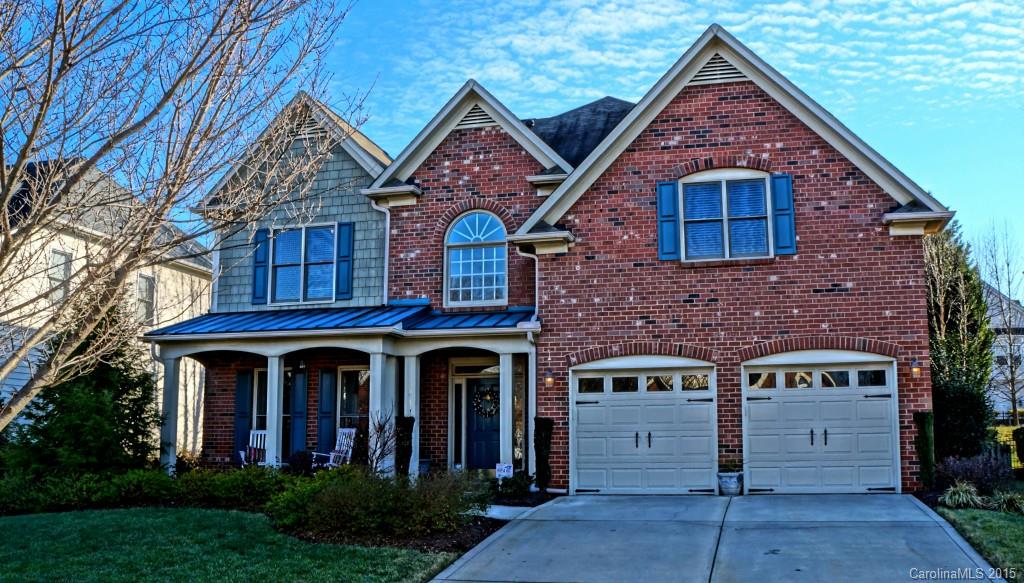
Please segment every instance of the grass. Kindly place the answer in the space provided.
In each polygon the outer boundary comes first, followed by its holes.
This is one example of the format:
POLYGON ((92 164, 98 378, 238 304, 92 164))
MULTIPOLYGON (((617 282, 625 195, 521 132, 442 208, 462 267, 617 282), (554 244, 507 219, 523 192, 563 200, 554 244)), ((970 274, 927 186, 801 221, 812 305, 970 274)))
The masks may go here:
POLYGON ((972 546, 987 559, 993 567, 1014 570, 1016 575, 1011 581, 1024 581, 1024 516, 1015 514, 973 509, 953 509, 941 507, 937 511, 951 523, 972 546))
POLYGON ((301 541, 275 531, 264 515, 232 511, 189 509, 150 508, 142 509, 106 510, 0 517, 0 561, 3 581, 218 581, 348 581, 387 582, 428 580, 455 557, 449 553, 427 553, 403 549, 327 545, 301 541))

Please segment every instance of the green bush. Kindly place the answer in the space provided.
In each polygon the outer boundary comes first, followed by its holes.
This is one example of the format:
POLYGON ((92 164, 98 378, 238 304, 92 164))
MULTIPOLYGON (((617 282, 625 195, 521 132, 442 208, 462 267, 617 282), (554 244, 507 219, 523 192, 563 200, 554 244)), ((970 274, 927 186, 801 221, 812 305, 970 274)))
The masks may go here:
POLYGON ((545 492, 550 484, 552 473, 550 462, 554 424, 554 419, 550 418, 537 416, 535 419, 535 432, 536 478, 537 486, 541 492, 545 492))
POLYGON ((496 479, 491 479, 491 486, 493 494, 498 498, 511 499, 526 499, 530 494, 530 487, 533 482, 532 477, 524 471, 514 473, 513 477, 500 480, 496 479))
POLYGON ((952 457, 969 458, 980 454, 990 440, 989 427, 993 418, 990 400, 983 387, 977 387, 961 381, 953 381, 947 384, 933 384, 935 449, 937 460, 952 457))
POLYGON ((259 511, 275 496, 286 490, 301 479, 273 469, 250 466, 242 469, 223 471, 200 469, 189 472, 178 477, 175 481, 176 500, 179 505, 186 506, 259 511))
POLYGON ((479 483, 463 475, 445 474, 423 477, 413 481, 402 477, 392 478, 378 476, 357 467, 347 466, 318 473, 314 479, 300 483, 274 497, 266 509, 276 525, 285 530, 334 540, 355 539, 365 540, 392 537, 413 537, 433 533, 454 531, 468 520, 470 512, 486 507, 487 497, 479 483))
MULTIPOLYGON (((156 383, 139 353, 135 349, 121 348, 106 356, 94 368, 84 375, 45 389, 33 401, 23 414, 27 423, 17 427, 10 443, 3 449, 4 465, 8 470, 26 471, 38 476, 60 473, 71 475, 87 473, 118 472, 149 467, 157 452, 157 446, 153 437, 161 421, 156 401, 156 383)), ((117 316, 112 316, 101 326, 119 326, 117 316)))
POLYGON ((924 487, 929 490, 935 486, 935 459, 934 436, 934 413, 930 411, 918 411, 913 413, 913 417, 916 429, 915 445, 920 465, 919 476, 924 487))
POLYGON ((968 482, 961 481, 957 481, 954 485, 948 488, 938 499, 939 503, 951 508, 984 508, 986 505, 984 500, 979 494, 974 485, 968 482))
POLYGON ((112 498, 106 500, 97 498, 96 503, 106 506, 137 506, 166 505, 172 503, 176 497, 176 482, 162 470, 133 470, 123 474, 117 474, 110 477, 106 490, 101 492, 112 498))

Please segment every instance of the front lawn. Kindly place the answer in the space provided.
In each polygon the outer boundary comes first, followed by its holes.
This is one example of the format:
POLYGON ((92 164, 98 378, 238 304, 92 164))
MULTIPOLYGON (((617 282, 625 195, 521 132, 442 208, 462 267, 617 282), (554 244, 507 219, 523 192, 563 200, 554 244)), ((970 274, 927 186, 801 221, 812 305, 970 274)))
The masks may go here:
POLYGON ((455 558, 452 553, 426 553, 412 550, 316 544, 301 541, 275 531, 265 515, 244 512, 198 509, 138 508, 0 517, 0 563, 5 581, 221 581, 353 581, 382 582, 427 580, 455 558))
POLYGON ((1016 576, 1010 581, 1024 581, 1024 516, 1016 514, 974 509, 952 509, 940 506, 937 511, 952 524, 968 542, 986 558, 993 567, 1015 570, 1016 576))

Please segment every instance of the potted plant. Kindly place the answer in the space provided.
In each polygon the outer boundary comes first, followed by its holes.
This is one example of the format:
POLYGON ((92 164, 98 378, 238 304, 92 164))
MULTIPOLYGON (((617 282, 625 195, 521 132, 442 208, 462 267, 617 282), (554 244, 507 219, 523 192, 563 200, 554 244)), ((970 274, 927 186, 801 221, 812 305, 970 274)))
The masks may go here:
POLYGON ((733 461, 720 463, 718 475, 719 494, 726 496, 735 496, 740 495, 742 488, 742 482, 743 476, 741 463, 733 461))

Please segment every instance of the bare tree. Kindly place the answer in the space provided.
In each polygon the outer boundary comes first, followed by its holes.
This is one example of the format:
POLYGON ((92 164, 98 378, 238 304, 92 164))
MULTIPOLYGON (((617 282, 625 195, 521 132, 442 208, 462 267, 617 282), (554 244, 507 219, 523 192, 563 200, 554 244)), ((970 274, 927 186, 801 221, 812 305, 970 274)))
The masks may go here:
POLYGON ((1021 246, 1007 223, 999 227, 993 226, 977 245, 980 270, 987 285, 986 289, 990 320, 995 333, 993 370, 989 387, 992 394, 1008 402, 1013 425, 1020 425, 1020 403, 1024 396, 1024 324, 1024 307, 1020 304, 1024 296, 1024 259, 1021 246))
POLYGON ((391 411, 381 411, 370 418, 367 454, 367 465, 369 470, 375 473, 384 475, 393 473, 395 466, 395 455, 397 447, 397 437, 396 426, 391 411))
POLYGON ((137 269, 183 259, 206 251, 193 242, 242 229, 279 204, 301 200, 332 145, 328 138, 286 139, 301 134, 310 114, 300 99, 287 115, 273 116, 301 88, 316 96, 326 80, 320 62, 350 6, 327 0, 193 0, 189 2, 130 2, 123 0, 40 1, 0 0, 0 293, 0 382, 43 345, 47 347, 33 367, 31 379, 0 408, 0 429, 5 428, 41 389, 88 369, 109 347, 136 338, 138 330, 97 326, 106 315, 129 298, 129 278, 137 269), (48 265, 48 247, 71 231, 84 243, 69 265, 48 265), (48 277, 57 268, 67 271, 65 284, 48 277), (82 341, 98 329, 100 333, 85 351, 82 341), (214 200, 205 198, 216 184, 214 200), (203 208, 201 217, 189 209, 203 208))

